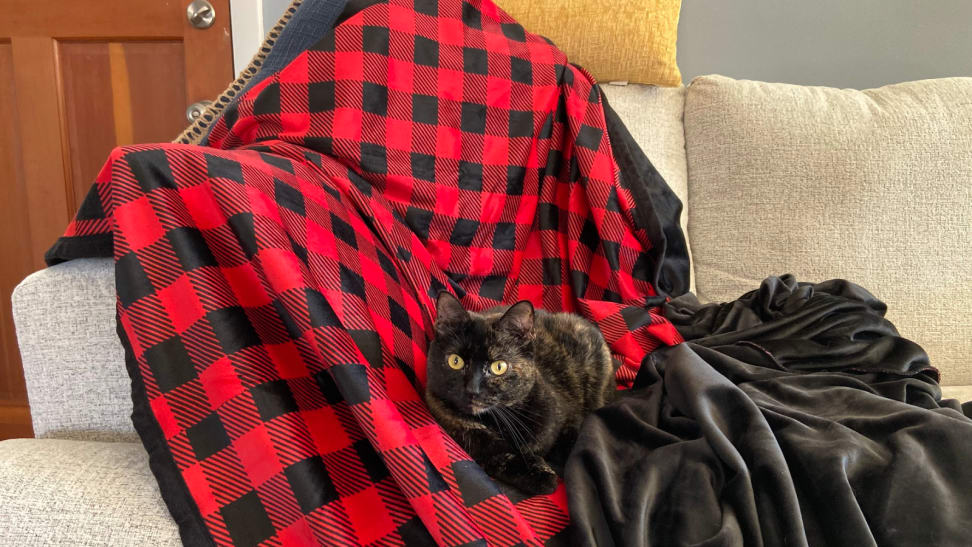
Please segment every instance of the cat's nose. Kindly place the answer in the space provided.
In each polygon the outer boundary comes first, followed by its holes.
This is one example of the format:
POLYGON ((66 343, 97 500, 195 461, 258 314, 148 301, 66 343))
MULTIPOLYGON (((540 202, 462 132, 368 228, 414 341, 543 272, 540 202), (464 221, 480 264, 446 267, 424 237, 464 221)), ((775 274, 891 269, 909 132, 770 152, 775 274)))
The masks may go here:
POLYGON ((483 374, 483 369, 479 366, 472 364, 471 374, 467 378, 467 384, 466 389, 469 394, 477 395, 480 393, 483 374))

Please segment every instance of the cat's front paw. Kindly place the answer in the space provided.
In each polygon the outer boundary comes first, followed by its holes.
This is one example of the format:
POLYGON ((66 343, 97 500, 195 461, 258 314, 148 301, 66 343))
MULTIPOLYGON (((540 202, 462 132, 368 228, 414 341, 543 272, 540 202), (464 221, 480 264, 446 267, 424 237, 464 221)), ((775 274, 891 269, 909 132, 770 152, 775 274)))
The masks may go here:
POLYGON ((530 468, 516 485, 524 492, 532 495, 549 494, 554 492, 558 485, 558 477, 554 470, 548 465, 542 464, 530 468))

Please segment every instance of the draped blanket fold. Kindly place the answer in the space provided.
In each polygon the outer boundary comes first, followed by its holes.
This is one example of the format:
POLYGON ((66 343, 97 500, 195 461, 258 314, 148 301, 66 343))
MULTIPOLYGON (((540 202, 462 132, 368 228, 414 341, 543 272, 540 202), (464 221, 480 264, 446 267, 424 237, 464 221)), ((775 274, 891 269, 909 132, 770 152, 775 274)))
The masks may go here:
POLYGON ((546 40, 528 33, 488 0, 351 1, 332 28, 278 71, 252 84, 214 123, 206 146, 178 144, 131 145, 114 150, 74 220, 47 257, 50 264, 85 256, 112 256, 116 265, 118 325, 133 383, 135 423, 166 501, 187 544, 488 544, 544 543, 563 538, 568 523, 565 490, 532 498, 505 494, 432 419, 420 398, 435 295, 452 290, 473 310, 526 298, 545 309, 577 312, 599 324, 619 361, 618 387, 629 387, 647 354, 658 346, 678 344, 682 337, 657 307, 688 288, 688 260, 678 222, 681 205, 618 121, 593 81, 546 40))
POLYGON ((969 545, 972 515, 972 404, 942 399, 937 375, 920 346, 902 337, 884 316, 885 305, 859 286, 841 279, 811 285, 788 276, 768 278, 760 287, 733 302, 701 306, 690 293, 666 303, 665 314, 685 337, 686 343, 651 353, 631 388, 617 402, 601 409, 585 422, 567 466, 566 479, 574 545, 777 545, 880 546, 969 545))

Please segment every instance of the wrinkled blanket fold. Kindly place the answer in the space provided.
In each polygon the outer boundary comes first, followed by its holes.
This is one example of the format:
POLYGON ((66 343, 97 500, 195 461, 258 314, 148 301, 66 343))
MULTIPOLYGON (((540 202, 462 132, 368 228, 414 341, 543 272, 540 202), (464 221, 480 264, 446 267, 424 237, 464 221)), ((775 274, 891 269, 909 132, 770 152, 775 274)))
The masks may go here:
POLYGON ((651 353, 632 388, 617 403, 602 409, 585 424, 567 466, 568 497, 576 545, 967 545, 972 538, 972 422, 955 400, 942 401, 936 374, 921 347, 901 337, 883 316, 886 307, 863 288, 842 280, 809 285, 788 277, 767 279, 760 288, 733 302, 700 306, 691 294, 669 302, 664 310, 688 342, 651 353))
POLYGON ((153 144, 116 148, 63 238, 48 253, 49 264, 84 256, 115 257, 119 329, 133 383, 134 420, 167 503, 187 544, 496 544, 539 543, 563 540, 568 520, 563 487, 550 496, 509 498, 434 422, 420 398, 435 295, 451 290, 472 310, 527 298, 542 308, 577 312, 600 324, 621 365, 618 386, 629 387, 649 351, 682 339, 658 308, 668 296, 686 292, 689 265, 678 221, 681 205, 611 112, 597 86, 548 41, 528 33, 488 0, 350 1, 331 30, 275 73, 255 82, 225 110, 208 135, 207 145, 153 144))

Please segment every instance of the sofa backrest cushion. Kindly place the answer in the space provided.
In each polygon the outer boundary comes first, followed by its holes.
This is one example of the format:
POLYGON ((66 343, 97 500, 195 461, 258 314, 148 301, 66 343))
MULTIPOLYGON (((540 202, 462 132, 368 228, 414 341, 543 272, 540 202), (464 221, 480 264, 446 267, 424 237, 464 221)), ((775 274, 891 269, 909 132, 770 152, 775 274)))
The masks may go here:
POLYGON ((865 287, 889 306, 888 317, 903 335, 927 349, 933 365, 941 370, 943 385, 972 384, 972 166, 972 77, 911 82, 863 91, 764 83, 709 76, 698 78, 686 89, 685 123, 690 205, 689 230, 693 247, 698 294, 703 301, 727 301, 757 287, 761 278, 791 272, 802 282, 844 277, 865 287))

